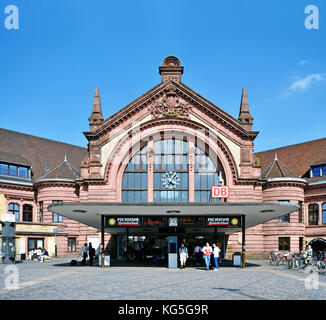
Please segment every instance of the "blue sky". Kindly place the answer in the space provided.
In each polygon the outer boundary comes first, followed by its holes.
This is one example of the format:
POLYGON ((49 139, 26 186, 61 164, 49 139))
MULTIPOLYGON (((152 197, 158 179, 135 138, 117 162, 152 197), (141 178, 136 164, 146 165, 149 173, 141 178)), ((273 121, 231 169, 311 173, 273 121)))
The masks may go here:
POLYGON ((0 87, 0 127, 86 147, 87 141, 81 132, 88 131, 88 117, 90 116, 95 88, 99 86, 103 113, 106 118, 160 82, 158 67, 166 56, 176 55, 184 67, 183 82, 234 117, 238 117, 242 87, 247 88, 249 102, 254 121, 254 130, 261 131, 255 141, 255 152, 325 137, 326 65, 326 2, 322 0, 277 0, 269 1, 247 0, 208 0, 204 1, 182 0, 142 0, 118 1, 96 0, 91 1, 75 0, 0 0, 0 60, 1 64, 0 87), (304 25, 306 5, 316 5, 319 10, 319 30, 307 30, 304 25), (3 10, 9 5, 16 5, 19 9, 19 30, 7 30, 4 26, 6 15, 3 10))

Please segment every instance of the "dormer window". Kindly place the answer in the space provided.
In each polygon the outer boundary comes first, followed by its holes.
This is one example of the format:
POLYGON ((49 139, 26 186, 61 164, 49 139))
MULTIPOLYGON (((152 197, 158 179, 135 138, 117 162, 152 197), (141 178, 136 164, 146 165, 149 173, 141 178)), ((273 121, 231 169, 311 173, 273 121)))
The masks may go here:
POLYGON ((7 175, 15 177, 24 178, 30 178, 30 168, 26 166, 17 165, 0 162, 0 175, 7 175))
POLYGON ((315 177, 326 176, 326 164, 322 164, 320 165, 312 166, 310 169, 310 173, 311 177, 315 177))

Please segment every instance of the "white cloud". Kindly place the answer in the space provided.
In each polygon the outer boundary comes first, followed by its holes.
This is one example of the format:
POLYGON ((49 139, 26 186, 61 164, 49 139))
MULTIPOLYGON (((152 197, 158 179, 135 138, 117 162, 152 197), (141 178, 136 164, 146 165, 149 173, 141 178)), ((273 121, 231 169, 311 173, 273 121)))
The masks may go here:
POLYGON ((307 89, 313 82, 318 82, 326 79, 326 73, 318 73, 316 74, 311 74, 301 79, 295 80, 291 85, 289 88, 285 89, 283 94, 282 97, 286 97, 290 95, 291 92, 299 91, 303 91, 307 89))
POLYGON ((307 63, 309 62, 306 60, 302 60, 299 62, 299 66, 302 66, 306 64, 307 63))

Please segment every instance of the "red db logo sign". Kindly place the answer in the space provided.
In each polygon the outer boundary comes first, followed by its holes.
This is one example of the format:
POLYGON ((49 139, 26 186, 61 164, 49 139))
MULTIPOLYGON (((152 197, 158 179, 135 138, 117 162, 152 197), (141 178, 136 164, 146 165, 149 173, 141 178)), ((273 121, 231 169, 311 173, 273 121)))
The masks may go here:
POLYGON ((212 186, 211 191, 211 198, 228 198, 229 196, 229 187, 227 186, 212 186))

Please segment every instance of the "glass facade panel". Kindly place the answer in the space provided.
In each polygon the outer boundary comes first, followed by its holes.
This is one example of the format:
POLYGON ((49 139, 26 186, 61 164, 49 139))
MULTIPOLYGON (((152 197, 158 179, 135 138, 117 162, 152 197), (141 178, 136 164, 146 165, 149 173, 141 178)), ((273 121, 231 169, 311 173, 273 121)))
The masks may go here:
MULTIPOLYGON (((189 202, 189 170, 188 166, 189 158, 189 153, 188 142, 184 140, 173 138, 153 142, 153 202, 189 202)), ((215 162, 201 149, 195 145, 194 164, 195 172, 190 174, 194 174, 194 192, 195 202, 202 202, 219 201, 219 199, 211 199, 210 193, 212 185, 217 185, 224 184, 225 178, 220 161, 216 158, 215 162)), ((122 186, 122 202, 147 202, 148 192, 148 183, 147 146, 145 146, 133 156, 126 167, 123 177, 122 186)))
POLYGON ((122 187, 122 201, 131 203, 136 202, 147 202, 147 187, 148 183, 147 164, 147 146, 145 146, 133 156, 126 167, 125 172, 123 176, 122 187))
POLYGON ((189 180, 188 171, 188 145, 187 141, 172 138, 164 140, 156 141, 154 143, 154 153, 155 151, 154 160, 154 202, 174 202, 189 201, 183 198, 189 195, 181 192, 188 191, 189 180), (156 162, 160 157, 161 163, 156 162))

